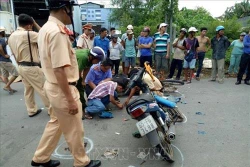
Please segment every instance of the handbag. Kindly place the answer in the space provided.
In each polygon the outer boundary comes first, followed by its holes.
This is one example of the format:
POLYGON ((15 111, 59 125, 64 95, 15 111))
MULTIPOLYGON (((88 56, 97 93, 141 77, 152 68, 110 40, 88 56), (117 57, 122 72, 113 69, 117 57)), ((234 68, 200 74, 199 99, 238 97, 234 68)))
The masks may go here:
POLYGON ((194 51, 190 50, 186 55, 184 58, 187 62, 191 62, 195 54, 194 51))
POLYGON ((196 43, 196 37, 194 40, 194 43, 190 50, 188 50, 188 51, 184 58, 187 62, 191 62, 195 55, 195 50, 194 52, 196 43))

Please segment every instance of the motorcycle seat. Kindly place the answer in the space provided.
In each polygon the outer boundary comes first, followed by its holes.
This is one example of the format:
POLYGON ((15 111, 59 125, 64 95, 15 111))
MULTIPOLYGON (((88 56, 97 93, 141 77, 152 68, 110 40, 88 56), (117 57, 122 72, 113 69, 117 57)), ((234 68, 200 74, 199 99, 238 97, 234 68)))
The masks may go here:
POLYGON ((172 108, 176 107, 176 103, 172 102, 157 95, 154 95, 155 99, 157 102, 158 103, 164 106, 172 108))

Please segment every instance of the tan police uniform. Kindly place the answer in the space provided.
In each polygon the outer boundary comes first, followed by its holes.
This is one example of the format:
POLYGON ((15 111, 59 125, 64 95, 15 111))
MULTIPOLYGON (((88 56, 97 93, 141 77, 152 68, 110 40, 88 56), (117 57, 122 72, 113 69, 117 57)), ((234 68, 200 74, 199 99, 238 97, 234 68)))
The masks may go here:
POLYGON ((79 38, 77 42, 77 46, 82 48, 83 49, 91 49, 92 48, 91 43, 91 41, 89 37, 84 33, 85 34, 82 34, 79 38))
POLYGON ((38 40, 39 52, 41 56, 42 69, 44 73, 46 78, 45 89, 47 95, 49 99, 55 116, 48 122, 38 147, 32 160, 38 163, 44 163, 49 161, 50 157, 57 145, 61 135, 63 133, 65 139, 74 158, 74 167, 80 167, 88 165, 90 161, 89 157, 86 155, 83 142, 84 132, 82 120, 82 110, 81 103, 79 99, 79 93, 75 86, 69 85, 72 95, 78 105, 78 113, 74 115, 69 114, 68 102, 63 92, 59 86, 55 75, 53 69, 63 67, 65 71, 68 82, 76 82, 79 78, 79 73, 75 50, 71 47, 71 43, 69 37, 64 29, 65 25, 60 21, 54 17, 50 16, 48 22, 40 29, 39 34, 38 40))
MULTIPOLYGON (((77 47, 81 47, 83 49, 92 49, 93 45, 92 46, 92 41, 89 36, 87 36, 84 32, 79 38, 77 42, 77 47)), ((91 30, 92 28, 92 24, 90 23, 86 23, 88 24, 83 25, 83 30, 87 30, 85 29, 91 30)))
MULTIPOLYGON (((48 110, 49 115, 50 113, 50 104, 48 99, 45 94, 44 88, 45 78, 43 73, 40 67, 38 66, 32 66, 22 65, 19 63, 26 62, 31 62, 31 59, 28 39, 28 35, 26 30, 20 27, 18 27, 16 31, 12 33, 10 37, 9 38, 8 43, 12 51, 16 58, 17 63, 19 64, 18 69, 25 87, 24 95, 26 106, 27 107, 28 115, 33 115, 37 112, 38 108, 35 102, 34 94, 34 90, 39 94, 45 106, 48 110)), ((40 63, 38 51, 37 42, 38 33, 33 31, 29 31, 31 47, 32 56, 33 58, 33 62, 38 63, 40 63)))
MULTIPOLYGON (((152 80, 151 76, 147 73, 145 73, 143 77, 143 81, 147 84, 150 89, 154 89, 155 88, 157 90, 162 88, 162 85, 158 78, 157 78, 154 76, 153 75, 154 81, 152 80)), ((154 93, 160 96, 163 96, 163 93, 159 91, 153 91, 154 93)))

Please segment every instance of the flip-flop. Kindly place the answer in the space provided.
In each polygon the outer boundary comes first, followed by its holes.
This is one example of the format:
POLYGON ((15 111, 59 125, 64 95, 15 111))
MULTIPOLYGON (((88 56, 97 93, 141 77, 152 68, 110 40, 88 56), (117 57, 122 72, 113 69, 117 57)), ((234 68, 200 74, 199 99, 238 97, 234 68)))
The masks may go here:
POLYGON ((12 95, 14 93, 16 92, 14 91, 11 89, 12 90, 5 88, 3 88, 3 90, 8 92, 8 93, 12 95))
POLYGON ((84 117, 86 119, 93 119, 93 117, 88 114, 85 114, 84 117))

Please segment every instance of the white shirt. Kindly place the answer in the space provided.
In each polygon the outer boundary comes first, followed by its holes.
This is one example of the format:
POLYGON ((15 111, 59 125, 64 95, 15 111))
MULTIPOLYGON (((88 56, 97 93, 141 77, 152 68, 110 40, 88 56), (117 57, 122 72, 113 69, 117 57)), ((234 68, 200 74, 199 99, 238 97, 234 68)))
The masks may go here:
POLYGON ((112 40, 109 44, 110 55, 110 59, 113 60, 119 60, 121 57, 121 53, 124 49, 122 45, 118 42, 114 45, 113 46, 112 40))
MULTIPOLYGON (((182 50, 176 47, 174 49, 174 54, 173 58, 175 59, 184 60, 184 51, 186 50, 182 50)), ((179 46, 183 46, 183 41, 184 43, 185 38, 183 39, 178 41, 177 45, 179 46)), ((177 38, 176 38, 173 43, 177 43, 175 42, 179 39, 177 38)))

